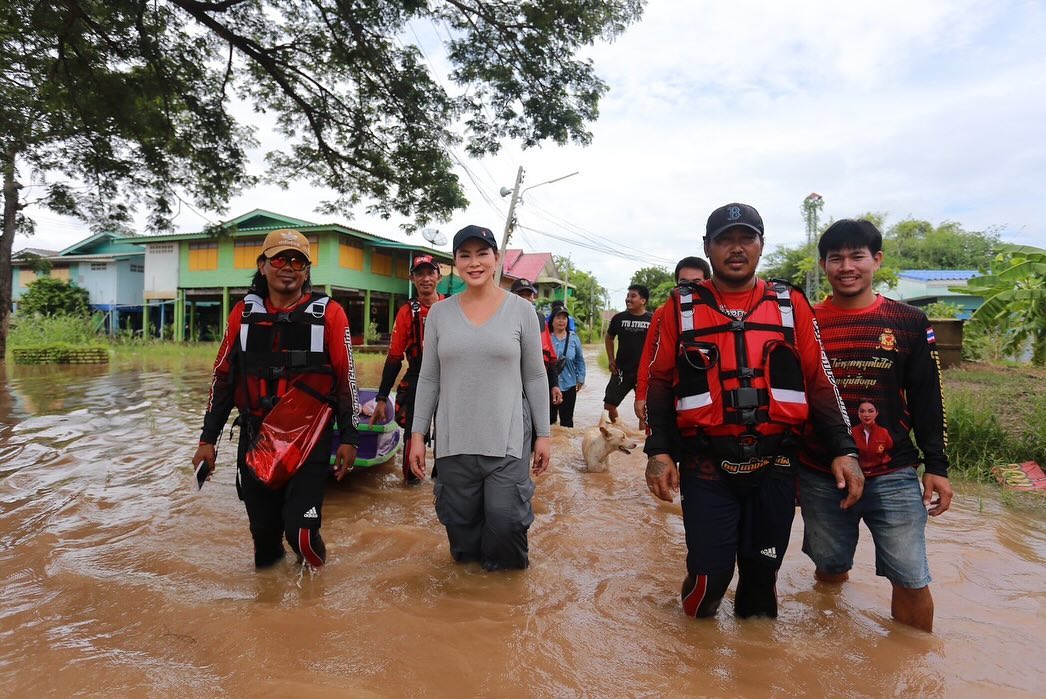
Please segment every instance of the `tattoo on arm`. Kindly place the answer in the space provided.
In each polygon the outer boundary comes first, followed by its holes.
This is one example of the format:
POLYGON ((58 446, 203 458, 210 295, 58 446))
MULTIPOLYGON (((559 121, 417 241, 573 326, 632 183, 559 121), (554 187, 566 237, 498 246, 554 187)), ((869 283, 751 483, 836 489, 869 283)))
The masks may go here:
POLYGON ((667 469, 667 464, 655 457, 649 457, 645 474, 647 478, 658 479, 662 477, 667 469))

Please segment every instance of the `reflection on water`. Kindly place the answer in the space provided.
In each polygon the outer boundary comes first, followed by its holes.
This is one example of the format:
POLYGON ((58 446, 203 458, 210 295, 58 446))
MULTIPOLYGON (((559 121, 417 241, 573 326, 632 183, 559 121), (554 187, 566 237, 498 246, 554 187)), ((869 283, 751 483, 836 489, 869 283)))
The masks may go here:
MULTIPOLYGON (((322 573, 302 576, 292 564, 258 574, 253 570, 245 516, 236 497, 230 443, 221 443, 218 472, 199 494, 192 491, 190 462, 208 386, 209 361, 105 367, 0 367, 6 388, 0 395, 0 561, 4 592, 0 606, 0 684, 9 696, 33 693, 112 695, 447 695, 616 696, 653 695, 1034 696, 1046 686, 1040 660, 1044 643, 1046 528, 1037 515, 1003 506, 989 489, 963 485, 951 512, 930 524, 929 538, 937 613, 936 636, 899 627, 889 618, 889 585, 873 573, 872 551, 865 532, 852 581, 840 589, 813 585, 811 563, 800 553, 801 523, 798 519, 780 579, 781 617, 776 621, 735 621, 729 598, 715 620, 699 623, 682 616, 678 601, 684 551, 679 505, 654 501, 643 486, 643 455, 616 454, 607 474, 579 473, 582 429, 553 428, 554 465, 539 483, 531 539, 532 567, 524 572, 492 574, 450 562, 444 533, 433 514, 431 484, 405 490, 395 464, 357 472, 330 490, 323 515, 331 561, 322 573)), ((589 384, 578 400, 577 425, 596 424, 606 378, 591 349, 589 384)), ((381 363, 373 363, 362 382, 376 384, 381 363)))

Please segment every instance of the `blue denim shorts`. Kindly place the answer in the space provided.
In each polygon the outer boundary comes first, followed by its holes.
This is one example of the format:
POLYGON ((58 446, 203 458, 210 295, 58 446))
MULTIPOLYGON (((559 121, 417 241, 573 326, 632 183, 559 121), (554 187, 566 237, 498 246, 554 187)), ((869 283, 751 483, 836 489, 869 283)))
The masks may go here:
POLYGON ((829 574, 839 574, 851 570, 859 535, 859 522, 863 519, 871 533, 875 547, 876 574, 885 577, 899 587, 914 589, 925 587, 931 582, 926 551, 925 529, 928 518, 917 473, 914 468, 905 468, 866 480, 862 498, 848 511, 838 506, 844 495, 831 476, 803 467, 800 471, 799 496, 804 524, 803 550, 814 562, 817 570, 829 574))

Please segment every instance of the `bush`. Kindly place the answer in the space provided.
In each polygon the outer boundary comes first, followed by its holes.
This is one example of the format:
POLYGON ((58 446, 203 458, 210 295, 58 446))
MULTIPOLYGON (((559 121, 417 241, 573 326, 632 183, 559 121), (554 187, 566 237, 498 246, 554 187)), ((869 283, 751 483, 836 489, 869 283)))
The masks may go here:
POLYGON ((50 277, 40 277, 29 284, 27 290, 18 301, 18 314, 47 316, 58 315, 71 315, 80 316, 88 314, 89 296, 88 291, 70 282, 50 277))
POLYGON ((60 315, 44 316, 32 316, 22 315, 21 308, 19 313, 12 317, 8 340, 9 347, 33 347, 53 344, 84 345, 102 344, 95 325, 91 319, 81 316, 60 315))

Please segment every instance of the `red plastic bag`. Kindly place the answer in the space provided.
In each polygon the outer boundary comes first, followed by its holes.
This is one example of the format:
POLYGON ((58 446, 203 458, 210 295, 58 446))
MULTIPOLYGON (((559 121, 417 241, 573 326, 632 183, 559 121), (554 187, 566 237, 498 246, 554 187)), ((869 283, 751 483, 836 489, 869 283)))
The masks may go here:
POLYGON ((302 465, 315 447, 333 415, 333 409, 329 402, 322 400, 299 387, 292 387, 279 400, 276 405, 263 419, 256 439, 246 454, 246 463, 256 477, 265 485, 275 490, 282 488, 302 465))

